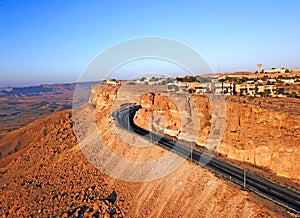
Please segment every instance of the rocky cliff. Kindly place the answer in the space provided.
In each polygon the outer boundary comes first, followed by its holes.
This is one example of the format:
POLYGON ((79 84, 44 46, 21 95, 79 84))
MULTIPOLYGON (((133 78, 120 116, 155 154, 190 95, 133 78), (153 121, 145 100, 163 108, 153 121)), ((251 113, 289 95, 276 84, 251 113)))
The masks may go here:
POLYGON ((227 102, 226 107, 226 117, 227 115, 226 129, 221 146, 219 147, 218 152, 226 155, 230 158, 251 163, 260 166, 268 168, 278 175, 289 178, 300 180, 300 116, 290 114, 272 110, 265 109, 258 106, 247 103, 227 102))
MULTIPOLYGON (((107 176, 106 171, 97 169, 83 153, 84 148, 77 144, 84 133, 96 131, 100 133, 110 150, 120 157, 139 162, 154 161, 169 152, 150 143, 138 136, 116 127, 110 116, 111 109, 116 101, 125 102, 129 96, 139 97, 140 93, 136 92, 132 95, 128 95, 134 89, 128 89, 122 93, 118 87, 108 87, 96 86, 90 99, 90 103, 80 107, 80 116, 84 118, 91 117, 98 130, 92 125, 87 125, 87 129, 80 129, 82 134, 74 134, 74 130, 78 124, 70 111, 59 112, 37 120, 19 130, 15 130, 9 133, 9 137, 3 137, 0 141, 1 146, 6 144, 2 142, 13 142, 14 138, 23 142, 22 154, 15 156, 9 155, 0 160, 11 157, 12 162, 4 167, 0 167, 0 217, 46 217, 50 216, 61 217, 213 217, 290 217, 295 215, 285 211, 278 206, 233 186, 230 182, 217 177, 208 170, 185 160, 176 171, 157 180, 145 182, 129 182, 107 176), (126 138, 130 138, 130 142, 135 141, 146 147, 138 147, 127 143, 126 138)), ((88 145, 94 142, 93 134, 89 134, 82 140, 88 145)), ((119 170, 120 174, 126 174, 126 170, 119 170)), ((187 111, 193 111, 188 106, 187 111)), ((146 86, 143 92, 149 89, 146 86)), ((101 160, 106 158, 103 154, 101 160)))
MULTIPOLYGON (((226 107, 222 109, 226 111, 226 125, 221 145, 218 147, 217 152, 231 159, 249 163, 269 169, 274 173, 280 176, 300 180, 300 115, 263 108, 245 101, 244 103, 226 99, 226 107)), ((143 107, 136 115, 136 123, 148 129, 151 117, 157 117, 155 125, 161 127, 156 129, 163 128, 176 131, 164 131, 165 134, 169 134, 173 136, 178 132, 182 130, 181 115, 175 104, 168 97, 153 93, 141 95, 140 103, 143 107), (164 121, 159 124, 160 120, 164 121)), ((207 98, 199 96, 193 96, 192 100, 197 109, 197 114, 200 119, 199 126, 199 136, 195 141, 198 145, 205 146, 211 130, 211 123, 212 117, 210 112, 211 108, 211 104, 207 98)), ((260 101, 267 101, 265 98, 260 101)))
POLYGON ((108 106, 108 105, 112 105, 114 100, 115 100, 117 94, 118 86, 105 85, 93 84, 91 88, 91 92, 90 96, 89 101, 90 104, 95 106, 98 111, 99 111, 108 106))
MULTIPOLYGON (((289 103, 286 99, 274 99, 275 105, 267 99, 259 98, 259 104, 243 99, 227 98, 223 110, 226 110, 226 120, 225 129, 220 146, 218 147, 217 152, 231 159, 256 165, 270 170, 274 173, 280 176, 295 179, 300 182, 300 115, 295 112, 300 104, 296 99, 289 103), (295 107, 289 110, 276 106, 290 103, 295 107)), ((163 86, 157 87, 146 86, 141 88, 126 86, 119 88, 108 86, 103 89, 104 86, 95 85, 91 95, 90 102, 96 105, 99 109, 112 103, 113 100, 120 103, 114 105, 116 110, 117 106, 127 102, 136 102, 142 105, 142 109, 137 112, 135 119, 135 123, 147 129, 189 141, 193 141, 202 146, 207 146, 207 140, 211 133, 212 127, 211 103, 208 98, 201 96, 194 96, 190 99, 181 96, 180 98, 172 95, 166 92, 163 86), (190 113, 198 117, 192 117, 193 122, 189 122, 190 113), (196 138, 194 132, 196 131, 199 133, 196 138), (155 93, 156 89, 161 93, 155 93), (185 134, 182 133, 183 129, 185 129, 185 134), (194 124, 189 126, 190 123, 194 124)))
MULTIPOLYGON (((211 106, 206 98, 179 100, 182 96, 177 98, 164 91, 166 87, 160 87, 146 86, 137 88, 133 86, 109 87, 101 85, 96 85, 91 95, 90 102, 94 107, 96 112, 95 117, 99 133, 109 149, 122 158, 136 162, 153 161, 167 154, 168 151, 152 144, 138 136, 129 133, 125 130, 116 128, 114 123, 109 116, 111 109, 127 102, 135 102, 141 104, 142 108, 136 113, 135 122, 145 128, 171 135, 178 136, 176 132, 189 125, 184 119, 185 117, 184 113, 190 113, 194 110, 198 111, 197 116, 204 120, 200 122, 199 132, 204 135, 195 139, 198 144, 205 144, 210 133, 212 117, 209 112, 211 106), (160 94, 155 93, 159 89, 160 94), (166 129, 173 130, 168 132, 166 129)), ((217 181, 208 170, 199 167, 186 161, 180 168, 173 173, 165 177, 152 182, 147 182, 143 184, 137 183, 133 186, 123 185, 128 191, 131 190, 130 194, 132 201, 139 200, 137 204, 131 208, 131 214, 133 211, 134 216, 166 216, 187 216, 191 217, 202 216, 212 216, 212 214, 217 214, 225 217, 234 215, 241 216, 254 216, 260 209, 253 210, 246 206, 248 203, 241 198, 239 193, 235 193, 235 190, 223 186, 218 178, 217 181), (232 207, 229 202, 239 206, 232 207), (195 190, 200 191, 195 195, 195 190), (224 209, 222 201, 226 205, 224 209), (201 195, 201 199, 197 197, 201 195), (212 196, 219 196, 215 198, 212 196)), ((126 170, 120 170, 118 175, 126 174, 126 170)), ((185 140, 191 139, 195 140, 191 137, 186 137, 185 140)), ((117 165, 111 160, 112 165, 117 165)))

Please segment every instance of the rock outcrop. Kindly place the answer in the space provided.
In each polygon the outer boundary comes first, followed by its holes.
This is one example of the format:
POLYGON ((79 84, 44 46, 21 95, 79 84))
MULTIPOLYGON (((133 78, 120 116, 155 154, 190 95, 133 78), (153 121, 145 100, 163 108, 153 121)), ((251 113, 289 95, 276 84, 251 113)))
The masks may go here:
POLYGON ((94 84, 93 86, 92 84, 91 92, 90 96, 89 101, 90 104, 95 106, 97 111, 99 111, 108 106, 113 104, 114 99, 115 99, 117 94, 118 86, 108 85, 104 85, 94 84))
MULTIPOLYGON (((230 182, 217 177, 208 170, 185 160, 177 170, 155 181, 133 182, 120 180, 108 176, 105 170, 101 171, 87 159, 78 143, 78 135, 73 132, 77 124, 69 111, 63 111, 38 120, 21 129, 22 137, 27 144, 23 153, 13 158, 11 163, 1 168, 0 179, 0 217, 149 217, 262 217, 286 217, 290 214, 278 206, 233 186, 230 182)), ((125 97, 127 92, 121 94, 119 89, 98 85, 90 99, 90 104, 82 106, 80 112, 82 117, 93 117, 99 133, 109 149, 120 157, 137 162, 157 161, 162 156, 169 152, 159 147, 149 143, 146 147, 136 147, 123 139, 132 135, 125 130, 118 128, 110 117, 111 108, 120 95, 125 97)), ((87 126, 87 129, 82 129, 82 135, 87 132, 94 131, 93 126, 87 126)), ((206 104, 200 104, 204 107, 202 116, 210 120, 209 114, 204 111, 206 104)), ((10 138, 18 137, 19 132, 16 130, 11 132, 10 138)), ((87 144, 94 140, 92 135, 87 135, 87 144)), ((168 108, 172 103, 164 104, 160 108, 168 108)), ((138 140, 147 141, 135 135, 138 140)), ((121 174, 127 172, 122 170, 117 172, 121 174)), ((144 144, 138 141, 138 145, 144 144)))
POLYGON ((245 103, 228 102, 226 106, 226 114, 227 118, 226 129, 221 146, 219 147, 218 152, 225 155, 230 158, 268 168, 278 175, 289 178, 293 178, 300 181, 300 116, 264 109, 257 106, 245 103))
MULTIPOLYGON (((300 119, 298 113, 295 112, 300 104, 299 101, 292 100, 291 104, 294 108, 290 107, 279 110, 278 105, 289 104, 291 103, 284 99, 274 99, 275 105, 267 99, 260 98, 258 102, 247 101, 243 98, 226 99, 226 104, 224 110, 226 110, 226 127, 222 138, 222 142, 216 151, 231 159, 256 165, 270 170, 277 175, 298 180, 300 183, 300 119)), ((164 87, 154 88, 150 86, 140 87, 138 89, 134 86, 125 86, 118 89, 112 86, 103 86, 96 86, 89 101, 95 104, 100 108, 119 101, 120 103, 136 102, 142 105, 142 109, 137 112, 135 119, 136 124, 150 130, 176 137, 180 135, 180 139, 196 142, 200 146, 207 146, 207 140, 211 133, 212 127, 211 103, 208 98, 201 96, 193 96, 190 101, 186 98, 177 98, 164 91, 164 87), (188 123, 189 114, 183 114, 192 109, 196 111, 192 114, 197 116, 197 118, 193 117, 193 127, 188 127, 188 123), (194 136, 196 131, 199 133, 196 138, 194 136), (154 92, 156 88, 160 93, 154 92)))
MULTIPOLYGON (((226 108, 222 108, 226 111, 226 126, 221 145, 218 147, 217 152, 226 156, 231 159, 249 163, 269 169, 276 174, 288 178, 297 179, 300 183, 300 118, 298 114, 267 109, 251 103, 226 100, 226 108)), ((160 126, 160 131, 162 128, 174 130, 178 132, 182 130, 181 117, 179 110, 176 110, 176 104, 168 98, 160 95, 161 94, 148 94, 142 95, 140 102, 143 107, 137 114, 135 122, 145 128, 149 129, 150 118, 158 113, 162 116, 155 121, 163 120, 161 127, 158 122, 155 126, 160 126)), ((199 145, 205 146, 211 130, 211 123, 212 117, 210 111, 212 106, 208 98, 197 96, 193 96, 192 100, 197 109, 197 114, 200 119, 199 126, 199 136, 195 142, 199 145)), ((174 131, 169 134, 174 136, 174 131)), ((261 99, 263 103, 267 99, 261 99)), ((167 135, 168 131, 163 131, 167 135)))

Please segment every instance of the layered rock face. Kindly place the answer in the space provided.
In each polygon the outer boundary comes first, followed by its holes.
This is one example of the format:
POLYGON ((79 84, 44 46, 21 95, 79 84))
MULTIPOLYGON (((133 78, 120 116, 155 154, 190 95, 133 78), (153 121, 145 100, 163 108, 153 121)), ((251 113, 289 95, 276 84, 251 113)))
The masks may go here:
POLYGON ((95 108, 99 111, 109 105, 111 105, 115 98, 116 98, 118 86, 117 86, 94 84, 93 86, 92 84, 91 92, 89 100, 89 103, 97 107, 95 108))
MULTIPOLYGON (((143 183, 125 183, 120 180, 115 180, 114 184, 120 188, 133 203, 130 208, 129 217, 146 217, 150 216, 157 217, 178 217, 221 216, 226 217, 237 216, 241 217, 256 216, 280 216, 280 215, 269 213, 265 213, 265 208, 253 204, 252 200, 246 198, 241 195, 245 194, 249 196, 247 192, 228 186, 226 182, 214 176, 211 172, 192 163, 185 161, 182 166, 172 173, 165 177, 156 180, 143 183)), ((138 111, 135 118, 135 123, 145 128, 160 131, 166 129, 170 129, 176 131, 188 126, 184 120, 187 116, 185 114, 198 109, 198 113, 194 113, 208 122, 200 122, 201 132, 209 136, 211 126, 210 122, 212 118, 208 110, 211 106, 206 98, 202 98, 194 104, 193 99, 182 100, 182 98, 171 96, 166 93, 157 94, 151 90, 151 86, 140 89, 135 89, 135 87, 121 87, 115 90, 116 95, 113 94, 114 99, 103 97, 103 93, 107 93, 106 87, 97 86, 97 90, 94 95, 98 95, 101 100, 97 101, 97 97, 91 97, 90 101, 95 107, 95 117, 99 133, 109 149, 122 158, 138 163, 142 162, 155 161, 168 154, 168 151, 152 144, 137 135, 129 133, 126 130, 115 128, 115 123, 110 119, 109 112, 116 105, 120 105, 127 102, 135 102, 141 104, 143 108, 138 111)), ((118 171, 119 175, 126 174, 127 170, 123 169, 118 171)), ((206 141, 205 136, 201 140, 205 143, 206 141)), ((87 144, 90 144, 92 140, 88 140, 87 144)), ((200 141, 200 136, 196 140, 200 141)), ((186 140, 192 138, 186 137, 186 140)), ((112 165, 115 165, 112 160, 112 165)))
MULTIPOLYGON (((134 134, 130 134, 126 130, 117 128, 110 116, 111 108, 119 98, 123 99, 129 91, 121 94, 117 87, 100 86, 96 86, 90 99, 90 103, 80 107, 80 117, 85 118, 92 117, 93 123, 98 125, 96 130, 91 124, 80 130, 83 134, 74 134, 77 124, 74 115, 71 111, 57 112, 48 117, 41 118, 19 130, 13 131, 8 138, 2 138, 0 141, 17 139, 24 140, 24 152, 12 158, 12 162, 4 167, 0 167, 0 217, 144 217, 282 217, 288 217, 292 215, 278 206, 233 186, 230 182, 217 177, 210 171, 185 160, 177 170, 157 180, 141 182, 131 182, 113 178, 107 175, 108 171, 97 169, 83 152, 84 147, 77 141, 85 135, 84 142, 87 146, 95 141, 94 135, 85 133, 99 132, 109 149, 120 157, 137 162, 155 161, 169 152, 134 134), (134 140, 139 145, 144 145, 148 142, 147 147, 138 147, 133 145, 134 140), (126 141, 125 137, 130 138, 131 144, 126 141)), ((127 174, 126 170, 117 170, 121 174, 127 174)), ((122 169, 123 165, 119 165, 116 169, 122 169)), ((11 155, 1 159, 8 159, 11 155)), ((106 157, 102 156, 100 162, 106 157)), ((140 96, 135 92, 134 96, 140 96)))
MULTIPOLYGON (((248 102, 243 103, 238 101, 226 100, 226 104, 224 110, 226 110, 226 127, 222 138, 222 142, 216 151, 232 159, 253 164, 258 166, 267 168, 277 175, 289 178, 300 180, 300 122, 299 115, 295 113, 284 112, 263 108, 256 104, 252 104, 248 102)), ((95 85, 89 102, 94 103, 99 110, 119 100, 119 104, 129 102, 136 102, 142 105, 142 109, 137 112, 135 119, 136 124, 150 130, 166 134, 182 139, 195 142, 201 146, 207 146, 207 140, 210 136, 212 128, 212 120, 211 109, 212 105, 208 98, 200 96, 194 96, 190 99, 183 100, 167 94, 159 94, 155 93, 155 88, 144 87, 135 90, 134 87, 126 86, 119 88, 112 86, 95 85), (192 110, 197 110, 191 114, 198 116, 192 117, 194 126, 188 125, 188 113, 192 110), (194 131, 199 133, 196 138, 190 133, 194 131), (184 135, 181 131, 185 131, 184 135)), ((265 104, 267 100, 261 99, 261 103, 265 104)), ((160 87, 160 91, 164 89, 160 87)))
MULTIPOLYGON (((224 110, 226 110, 226 124, 222 142, 216 151, 226 156, 231 159, 246 162, 270 169, 274 173, 280 176, 300 180, 300 120, 298 115, 265 109, 255 105, 251 105, 249 102, 243 103, 231 101, 226 101, 224 110)), ((160 116, 156 121, 164 120, 161 124, 155 123, 160 131, 162 128, 174 130, 178 132, 182 131, 181 114, 174 103, 170 98, 157 94, 145 94, 141 96, 140 104, 144 107, 137 112, 135 122, 145 128, 150 129, 149 122, 152 116, 157 117, 158 112, 160 116)), ((198 145, 207 146, 207 140, 210 136, 212 125, 211 109, 212 105, 208 98, 197 96, 193 96, 192 100, 197 110, 197 115, 200 119, 199 126, 199 134, 197 140, 194 140, 198 145)), ((175 135, 175 132, 164 131, 164 134, 175 135)))
POLYGON ((137 125, 143 126, 145 128, 149 130, 152 129, 152 132, 155 128, 158 132, 167 132, 169 135, 176 136, 178 132, 182 127, 180 113, 179 115, 179 110, 174 102, 169 97, 159 94, 150 93, 141 95, 140 104, 142 107, 136 114, 135 120, 137 125))
POLYGON ((135 123, 139 125, 148 130, 164 134, 169 135, 178 139, 193 142, 200 144, 205 143, 207 137, 199 137, 199 131, 205 135, 208 135, 208 128, 212 125, 208 122, 204 123, 200 122, 200 117, 204 116, 209 119, 211 118, 209 114, 207 114, 205 108, 209 106, 207 105, 204 107, 200 106, 199 109, 202 110, 198 113, 197 107, 194 101, 187 95, 178 95, 161 93, 157 94, 153 93, 148 93, 140 96, 139 103, 142 107, 136 114, 135 119, 135 123))
POLYGON ((226 155, 230 158, 251 163, 260 166, 268 168, 278 175, 289 178, 300 179, 300 120, 298 116, 265 109, 252 105, 233 102, 228 102, 226 105, 226 117, 227 115, 226 129, 221 146, 219 147, 218 152, 226 155))

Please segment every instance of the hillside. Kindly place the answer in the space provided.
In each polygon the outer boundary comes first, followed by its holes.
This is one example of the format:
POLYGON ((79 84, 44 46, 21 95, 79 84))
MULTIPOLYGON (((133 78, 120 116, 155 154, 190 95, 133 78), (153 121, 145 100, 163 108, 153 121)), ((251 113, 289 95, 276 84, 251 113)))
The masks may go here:
MULTIPOLYGON (((26 217, 30 216, 39 217, 51 216, 68 217, 199 217, 210 217, 214 216, 223 217, 284 217, 293 216, 277 206, 250 193, 244 191, 229 182, 219 178, 208 170, 186 161, 174 172, 162 178, 153 181, 143 182, 132 182, 115 179, 106 175, 89 162, 83 153, 73 132, 73 122, 70 111, 61 111, 42 118, 18 130, 12 131, 8 137, 3 137, 0 141, 1 145, 10 138, 21 139, 23 152, 13 157, 9 156, 5 158, 11 158, 12 162, 6 166, 1 168, 0 181, 1 192, 0 201, 0 216, 7 217, 26 217)), ((143 148, 133 148, 114 131, 124 131, 122 135, 132 136, 125 131, 117 128, 110 118, 110 108, 112 103, 109 99, 117 97, 116 90, 103 87, 96 92, 99 100, 96 107, 86 105, 79 110, 83 117, 92 116, 96 113, 95 119, 99 132, 110 148, 119 155, 132 160, 146 161, 161 156, 165 151, 154 145, 143 148)), ((96 131, 91 128, 83 131, 96 131)))
MULTIPOLYGON (((300 152, 299 148, 300 142, 300 121, 299 116, 300 102, 298 99, 268 98, 243 98, 242 97, 226 97, 226 104, 222 105, 226 112, 226 119, 224 133, 221 139, 220 145, 216 150, 218 155, 225 160, 275 181, 293 188, 299 190, 300 178, 300 161, 299 163, 300 152)), ((174 136, 176 132, 180 132, 177 138, 197 143, 199 148, 204 146, 208 148, 207 140, 210 135, 212 124, 211 104, 208 98, 195 95, 192 97, 193 103, 187 103, 187 106, 196 108, 194 112, 199 119, 194 122, 199 122, 199 126, 195 125, 192 129, 198 132, 185 131, 184 135, 179 131, 183 131, 183 117, 183 113, 175 107, 179 105, 178 101, 174 103, 174 97, 166 95, 156 94, 143 94, 139 103, 143 106, 136 114, 135 122, 146 129, 150 129, 149 125, 151 118, 155 120, 152 130, 156 130, 174 136), (163 130, 168 129, 168 132, 163 130)))
MULTIPOLYGON (((0 109, 0 136, 5 133, 21 127, 30 123, 39 117, 50 114, 54 112, 72 108, 73 95, 76 87, 76 83, 69 84, 46 84, 37 86, 23 87, 12 88, 8 88, 4 90, 0 90, 0 100, 1 104, 0 109)), ((92 83, 82 83, 76 88, 80 88, 82 92, 89 92, 92 83)))

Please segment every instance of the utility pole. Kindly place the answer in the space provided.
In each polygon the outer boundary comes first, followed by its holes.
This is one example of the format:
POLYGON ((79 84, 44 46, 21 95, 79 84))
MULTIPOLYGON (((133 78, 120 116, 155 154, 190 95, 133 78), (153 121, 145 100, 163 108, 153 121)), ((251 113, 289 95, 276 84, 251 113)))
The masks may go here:
POLYGON ((129 109, 128 111, 128 115, 127 120, 128 118, 127 122, 128 120, 128 132, 129 130, 129 109))
POLYGON ((151 124, 150 137, 150 143, 152 143, 152 124, 151 124))
POLYGON ((154 117, 155 116, 151 115, 151 119, 150 130, 150 141, 152 144, 152 133, 153 127, 154 117))
POLYGON ((192 158, 192 144, 190 148, 191 148, 190 152, 191 150, 191 163, 193 159, 192 158))
POLYGON ((244 189, 246 189, 246 170, 244 168, 244 189))

